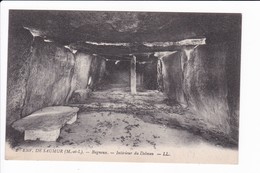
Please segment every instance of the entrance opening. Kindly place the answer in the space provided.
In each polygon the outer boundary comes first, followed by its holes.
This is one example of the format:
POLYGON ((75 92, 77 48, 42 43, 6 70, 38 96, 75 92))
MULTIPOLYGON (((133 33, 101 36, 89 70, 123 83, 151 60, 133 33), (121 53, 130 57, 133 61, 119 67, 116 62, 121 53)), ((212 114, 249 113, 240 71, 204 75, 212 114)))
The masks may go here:
MULTIPOLYGON (((131 88, 131 60, 107 60, 106 63, 105 73, 102 80, 102 86, 99 87, 100 90, 105 90, 114 88, 118 88, 125 89, 123 90, 129 92, 131 91, 130 86, 131 88)), ((136 71, 136 88, 137 92, 143 92, 147 90, 156 90, 158 89, 157 74, 157 58, 155 57, 148 60, 145 60, 141 58, 137 59, 136 64, 135 73, 136 71)))
POLYGON ((106 67, 105 74, 103 78, 104 81, 102 86, 102 90, 112 88, 128 88, 129 90, 130 82, 130 61, 117 61, 119 60, 112 61, 108 60, 110 61, 106 61, 106 67))

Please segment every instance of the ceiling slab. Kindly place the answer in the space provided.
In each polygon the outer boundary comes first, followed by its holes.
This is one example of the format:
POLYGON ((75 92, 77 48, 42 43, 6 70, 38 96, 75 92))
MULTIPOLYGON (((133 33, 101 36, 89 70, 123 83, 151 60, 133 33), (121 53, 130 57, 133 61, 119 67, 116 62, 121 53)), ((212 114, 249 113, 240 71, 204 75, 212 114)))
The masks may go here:
POLYGON ((26 28, 38 36, 66 45, 73 43, 96 42, 123 43, 133 43, 156 42, 174 42, 186 39, 200 37, 207 37, 211 35, 229 35, 225 33, 234 33, 240 30, 241 19, 240 14, 188 13, 151 12, 120 12, 98 11, 60 11, 34 10, 10 10, 10 30, 14 27, 22 27, 26 28))

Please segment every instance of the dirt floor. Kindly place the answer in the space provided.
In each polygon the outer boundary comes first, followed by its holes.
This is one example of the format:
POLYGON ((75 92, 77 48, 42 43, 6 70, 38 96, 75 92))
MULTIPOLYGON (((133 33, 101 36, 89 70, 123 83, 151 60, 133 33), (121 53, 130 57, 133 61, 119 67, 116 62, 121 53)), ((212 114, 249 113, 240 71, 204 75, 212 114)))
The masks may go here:
POLYGON ((57 142, 26 141, 19 146, 26 145, 41 147, 50 147, 69 146, 76 147, 93 148, 98 147, 102 145, 107 146, 125 146, 131 149, 138 147, 145 147, 154 148, 154 149, 166 146, 180 147, 182 146, 197 145, 205 142, 203 139, 186 131, 167 127, 166 125, 158 124, 154 124, 146 122, 139 118, 135 115, 131 114, 119 113, 111 112, 105 111, 107 112, 81 112, 78 116, 77 121, 73 124, 64 126, 61 131, 60 137, 59 137, 57 142))
POLYGON ((178 147, 200 145, 207 145, 227 148, 236 148, 236 144, 223 134, 220 134, 212 129, 209 130, 208 124, 205 123, 180 105, 170 103, 160 91, 138 91, 137 95, 131 95, 128 88, 115 88, 111 89, 93 92, 85 104, 74 104, 69 106, 75 106, 80 108, 77 121, 73 124, 64 126, 61 130, 60 136, 56 142, 27 141, 20 143, 17 147, 25 146, 50 147, 68 146, 75 147, 81 146, 85 148, 93 148, 103 146, 122 146, 131 148, 146 147, 155 148, 166 146, 178 147))
POLYGON ((184 144, 189 145, 195 143, 202 142, 198 138, 191 134, 185 131, 181 130, 172 129, 162 125, 153 124, 145 122, 133 115, 119 113, 105 112, 91 112, 87 113, 81 113, 77 122, 73 125, 67 126, 62 130, 61 136, 62 138, 58 141, 63 144, 80 145, 87 146, 91 147, 101 145, 130 146, 130 148, 135 147, 142 147, 151 146, 154 148, 159 147, 163 145, 180 146, 184 144))

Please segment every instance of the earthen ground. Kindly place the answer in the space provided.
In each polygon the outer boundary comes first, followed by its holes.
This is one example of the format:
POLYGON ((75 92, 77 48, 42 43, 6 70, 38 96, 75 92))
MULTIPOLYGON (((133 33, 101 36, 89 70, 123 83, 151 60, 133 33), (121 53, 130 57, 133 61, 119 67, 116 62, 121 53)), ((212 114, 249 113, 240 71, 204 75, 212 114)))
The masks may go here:
POLYGON ((213 128, 212 131, 202 130, 207 128, 205 123, 180 105, 171 105, 167 101, 166 97, 159 91, 140 91, 134 96, 129 92, 129 88, 123 88, 119 89, 115 88, 93 92, 87 103, 83 104, 74 104, 70 106, 76 106, 80 108, 77 121, 73 124, 64 126, 61 130, 60 136, 56 142, 28 141, 23 142, 16 147, 27 146, 48 147, 60 147, 65 146, 91 148, 106 146, 128 147, 130 149, 142 148, 147 147, 153 149, 161 148, 166 146, 171 147, 208 146, 219 148, 224 148, 232 146, 226 138, 221 139, 221 134, 215 134, 213 128))

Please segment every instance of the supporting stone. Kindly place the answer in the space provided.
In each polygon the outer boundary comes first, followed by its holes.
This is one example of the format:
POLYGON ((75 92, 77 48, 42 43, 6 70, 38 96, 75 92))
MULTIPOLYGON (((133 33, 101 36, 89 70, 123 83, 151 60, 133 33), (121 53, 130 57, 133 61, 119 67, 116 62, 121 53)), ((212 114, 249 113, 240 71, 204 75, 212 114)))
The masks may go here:
POLYGON ((59 136, 60 132, 60 128, 57 129, 49 131, 39 130, 25 130, 24 140, 32 140, 49 141, 56 141, 59 136))
POLYGON ((130 69, 132 70, 130 70, 131 74, 131 92, 132 94, 136 94, 136 56, 133 55, 133 57, 131 61, 131 65, 130 69))
POLYGON ((164 91, 163 80, 162 65, 162 61, 163 60, 159 59, 157 61, 157 84, 158 86, 157 87, 159 91, 163 92, 164 91))
POLYGON ((65 124, 74 124, 72 123, 76 122, 77 118, 77 113, 75 113, 75 115, 65 124))
POLYGON ((73 104, 74 103, 84 103, 82 104, 86 103, 90 96, 92 92, 91 90, 87 88, 88 89, 85 89, 75 90, 72 94, 68 102, 73 104))

